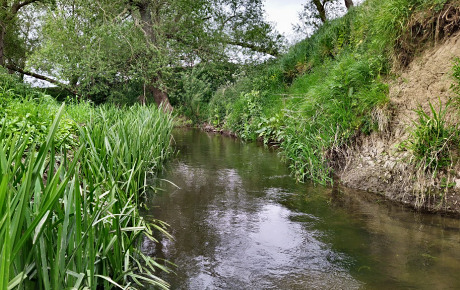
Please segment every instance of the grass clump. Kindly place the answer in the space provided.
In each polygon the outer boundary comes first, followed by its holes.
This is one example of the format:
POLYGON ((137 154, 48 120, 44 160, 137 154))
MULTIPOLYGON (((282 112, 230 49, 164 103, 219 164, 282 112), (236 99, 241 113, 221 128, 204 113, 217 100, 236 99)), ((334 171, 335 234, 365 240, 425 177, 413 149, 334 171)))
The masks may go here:
POLYGON ((410 138, 402 145, 412 152, 419 168, 427 172, 432 172, 434 176, 438 171, 452 164, 452 149, 459 146, 458 131, 456 127, 448 123, 446 118, 451 102, 446 103, 443 107, 440 100, 438 111, 430 102, 430 114, 426 113, 422 108, 415 110, 419 118, 414 123, 414 127, 410 138))
MULTIPOLYGON (((118 108, 108 105, 95 108, 87 104, 74 104, 67 107, 50 102, 49 106, 55 114, 42 130, 29 130, 30 126, 42 118, 35 115, 25 118, 22 127, 17 131, 6 125, 6 117, 0 127, 0 289, 85 289, 138 288, 147 283, 163 289, 168 288, 168 284, 156 276, 159 270, 167 270, 153 258, 145 255, 138 248, 144 238, 154 240, 152 230, 164 231, 163 224, 149 224, 139 214, 140 197, 146 188, 146 176, 148 172, 159 168, 170 152, 169 146, 172 123, 171 117, 156 108, 136 106, 129 108, 118 108), (59 130, 67 130, 64 121, 84 112, 72 125, 75 130, 58 138, 59 130)), ((39 100, 22 97, 12 90, 7 90, 14 95, 5 110, 11 116, 24 110, 33 102, 40 108, 41 104, 39 100)))

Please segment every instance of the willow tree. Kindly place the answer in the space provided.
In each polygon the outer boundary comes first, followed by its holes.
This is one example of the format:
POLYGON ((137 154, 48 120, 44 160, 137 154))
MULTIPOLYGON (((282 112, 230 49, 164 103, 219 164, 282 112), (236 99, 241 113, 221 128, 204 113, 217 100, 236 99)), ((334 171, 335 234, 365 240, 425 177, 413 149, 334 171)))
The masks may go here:
POLYGON ((114 1, 102 0, 98 1, 84 0, 59 0, 43 14, 40 20, 40 28, 37 32, 40 36, 40 46, 29 56, 25 73, 35 77, 46 76, 47 80, 68 89, 81 97, 89 98, 111 90, 110 85, 127 79, 137 77, 132 72, 131 64, 137 52, 142 49, 137 42, 141 35, 132 23, 124 19, 126 13, 123 6, 114 1))
POLYGON ((24 55, 25 45, 27 45, 28 40, 23 37, 27 32, 20 30, 23 29, 27 30, 34 22, 26 20, 32 18, 30 14, 24 13, 24 10, 41 3, 49 3, 49 0, 0 0, 0 66, 7 66, 8 63, 7 58, 11 59, 18 55, 19 52, 23 52, 22 55, 24 55), (22 13, 22 20, 21 17, 21 11, 22 13))
MULTIPOLYGON (((135 1, 128 1, 133 18, 140 26, 144 34, 148 50, 153 50, 167 56, 169 60, 168 64, 180 65, 185 62, 196 63, 208 58, 225 58, 225 52, 231 47, 238 47, 276 56, 279 48, 279 36, 274 35, 272 27, 263 20, 262 2, 258 0, 200 0, 196 1, 184 0, 143 0, 135 1)), ((165 103, 169 107, 169 100, 162 80, 163 72, 168 68, 164 67, 160 71, 149 73, 151 79, 147 79, 149 89, 157 104, 165 103)))
POLYGON ((29 62, 29 70, 39 70, 56 79, 64 82, 81 96, 89 96, 103 90, 110 90, 113 83, 137 81, 143 83, 143 89, 138 93, 144 98, 153 98, 158 105, 163 104, 165 108, 170 109, 165 79, 169 78, 172 69, 189 64, 195 64, 205 60, 226 58, 229 51, 255 51, 266 54, 277 55, 280 42, 280 38, 263 18, 262 0, 104 0, 100 1, 80 0, 58 0, 54 9, 50 9, 42 19, 41 46, 32 56, 29 62))

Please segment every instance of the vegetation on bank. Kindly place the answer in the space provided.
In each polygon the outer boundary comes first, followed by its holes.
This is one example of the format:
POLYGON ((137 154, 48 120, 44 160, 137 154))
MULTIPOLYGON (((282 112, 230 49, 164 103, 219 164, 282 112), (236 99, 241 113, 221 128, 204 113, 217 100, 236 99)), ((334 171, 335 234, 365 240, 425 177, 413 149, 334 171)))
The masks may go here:
POLYGON ((91 289, 118 287, 136 287, 143 284, 151 284, 167 289, 168 284, 156 276, 158 270, 166 270, 151 257, 144 255, 138 247, 143 238, 153 239, 152 230, 164 230, 161 224, 150 224, 141 217, 138 210, 142 195, 147 188, 146 179, 148 172, 158 169, 170 153, 170 141, 172 125, 171 116, 154 107, 138 106, 127 108, 118 108, 112 105, 94 107, 88 103, 71 103, 61 106, 48 96, 25 85, 3 71, 0 75, 0 235, 0 289, 78 289, 82 288, 91 289))
MULTIPOLYGON (((440 24, 453 1, 403 0, 391 0, 385 1, 369 0, 350 10, 345 16, 325 23, 311 36, 291 47, 286 54, 257 66, 223 85, 212 96, 208 102, 199 96, 187 95, 193 100, 185 106, 201 108, 199 114, 195 113, 192 118, 235 132, 243 139, 250 140, 261 138, 264 142, 278 145, 298 180, 311 179, 320 183, 332 183, 333 162, 339 162, 344 159, 343 150, 357 136, 377 130, 387 118, 384 107, 388 102, 388 87, 385 80, 392 77, 392 68, 403 66, 427 44, 454 31, 454 26, 450 31, 438 26, 433 19, 438 19, 440 24)), ((189 81, 203 82, 191 73, 189 81)))
MULTIPOLYGON (((458 121, 458 117, 460 105, 459 101, 460 99, 460 59, 456 58, 453 64, 452 73, 454 84, 451 88, 454 93, 455 97, 443 104, 440 98, 437 104, 429 104, 430 108, 428 112, 424 111, 421 107, 415 110, 418 119, 414 122, 408 139, 401 143, 401 147, 408 149, 412 152, 414 162, 416 166, 421 172, 428 173, 436 177, 440 171, 452 171, 458 162, 460 143, 460 125, 458 121), (452 112, 456 113, 452 118, 452 112)), ((446 184, 444 180, 441 185, 446 189, 456 184, 446 184)))
MULTIPOLYGON (((455 0, 367 0, 361 5, 350 9, 345 16, 325 23, 311 36, 293 46, 283 55, 259 64, 236 64, 230 53, 241 47, 250 51, 245 57, 250 59, 256 52, 279 55, 280 39, 263 19, 260 1, 243 1, 237 6, 234 1, 163 1, 156 13, 163 16, 158 26, 154 14, 139 26, 140 18, 148 16, 154 2, 102 2, 95 6, 91 1, 74 2, 62 0, 42 14, 42 6, 29 6, 35 13, 20 16, 0 14, 0 29, 6 26, 5 50, 8 54, 0 55, 0 65, 22 74, 38 76, 28 69, 39 68, 56 79, 50 79, 81 98, 104 104, 96 107, 90 103, 65 99, 69 93, 61 89, 33 90, 3 69, 0 74, 0 289, 23 288, 40 289, 134 287, 146 283, 167 289, 167 283, 156 276, 157 270, 166 270, 152 258, 141 253, 138 246, 143 238, 153 239, 152 230, 164 231, 162 224, 149 224, 139 215, 138 207, 146 187, 147 174, 159 168, 170 153, 171 116, 154 107, 135 105, 129 108, 122 105, 155 101, 169 106, 169 98, 176 109, 198 123, 206 122, 236 133, 245 140, 261 139, 267 144, 278 145, 298 180, 311 179, 319 183, 331 183, 333 167, 343 160, 346 147, 359 136, 380 129, 387 119, 388 87, 385 80, 390 79, 393 67, 407 65, 415 54, 427 44, 458 29, 458 22, 442 25, 452 6, 460 7, 455 0), (35 28, 41 38, 29 43, 26 34, 16 33, 23 23, 30 24, 41 15, 42 25, 35 28), (65 100, 67 105, 60 106, 55 99, 65 100), (71 17, 65 12, 76 7, 71 17)), ((419 110, 411 137, 403 145, 410 149, 422 170, 434 172, 452 162, 460 141, 457 124, 450 123, 446 116, 446 104, 431 107, 430 113, 419 110)), ((460 94, 460 61, 456 60, 453 75, 459 84, 452 89, 460 94)), ((36 2, 48 6, 49 0, 27 2, 36 2)), ((447 106, 458 107, 458 102, 454 101, 447 106)))

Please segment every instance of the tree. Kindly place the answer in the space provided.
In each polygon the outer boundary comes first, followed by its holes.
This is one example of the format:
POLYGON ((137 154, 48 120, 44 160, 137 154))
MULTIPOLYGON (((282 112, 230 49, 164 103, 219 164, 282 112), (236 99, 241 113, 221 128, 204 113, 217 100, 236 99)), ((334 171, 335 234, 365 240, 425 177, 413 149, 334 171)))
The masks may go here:
POLYGON ((318 14, 317 13, 317 17, 321 20, 322 23, 326 22, 326 4, 331 2, 334 0, 312 0, 312 2, 316 9, 318 14))
POLYGON ((352 6, 353 8, 354 4, 352 0, 344 0, 345 5, 348 11, 352 6))
POLYGON ((143 84, 143 100, 149 95, 158 104, 170 108, 165 79, 169 78, 173 69, 208 61, 227 59, 229 51, 249 51, 277 55, 281 40, 270 25, 263 20, 262 0, 113 0, 92 1, 88 0, 59 0, 54 10, 49 10, 42 20, 45 24, 40 32, 42 41, 40 49, 36 50, 29 62, 29 69, 38 69, 59 80, 65 80, 81 95, 90 97, 102 92, 112 91, 114 84, 135 82, 143 84))
MULTIPOLYGON (((18 17, 21 11, 28 7, 38 3, 46 3, 46 0, 0 0, 0 66, 6 66, 6 58, 5 54, 7 42, 8 39, 17 41, 8 42, 8 45, 18 45, 17 39, 19 35, 19 29, 17 23, 18 17)), ((9 50, 14 51, 13 48, 9 50)))
MULTIPOLYGON (((153 47, 160 51, 169 49, 167 55, 173 62, 181 59, 193 64, 219 55, 219 59, 225 58, 224 51, 228 45, 240 47, 266 54, 277 55, 279 46, 279 38, 269 36, 274 29, 263 20, 263 13, 261 0, 245 0, 241 1, 228 0, 218 1, 202 0, 198 1, 182 0, 171 1, 159 0, 144 0, 142 1, 130 1, 132 16, 139 21, 147 43, 147 47, 153 47)), ((170 107, 166 91, 163 87, 163 69, 153 73, 147 81, 149 90, 152 94, 157 104, 165 104, 166 108, 170 107)))
POLYGON ((328 20, 335 18, 341 15, 345 14, 346 10, 348 10, 355 5, 352 0, 309 0, 303 5, 303 10, 299 13, 299 17, 302 23, 303 24, 293 27, 298 32, 304 33, 308 35, 310 34, 328 20))
POLYGON ((129 38, 132 28, 125 25, 120 25, 120 17, 112 16, 122 8, 113 3, 111 7, 107 1, 67 0, 56 1, 55 5, 42 14, 39 20, 41 24, 36 32, 39 36, 40 45, 29 57, 26 68, 23 73, 48 81, 67 89, 78 96, 88 97, 94 100, 109 91, 110 84, 126 77, 127 73, 121 69, 128 67, 125 63, 131 55, 129 41, 122 38, 124 36, 129 38))
POLYGON ((0 66, 7 68, 10 72, 15 71, 22 77, 26 74, 34 77, 43 80, 65 87, 67 86, 58 81, 43 75, 27 71, 25 69, 27 58, 37 46, 39 42, 35 32, 38 30, 38 15, 45 6, 40 4, 53 4, 55 0, 0 0, 0 66))

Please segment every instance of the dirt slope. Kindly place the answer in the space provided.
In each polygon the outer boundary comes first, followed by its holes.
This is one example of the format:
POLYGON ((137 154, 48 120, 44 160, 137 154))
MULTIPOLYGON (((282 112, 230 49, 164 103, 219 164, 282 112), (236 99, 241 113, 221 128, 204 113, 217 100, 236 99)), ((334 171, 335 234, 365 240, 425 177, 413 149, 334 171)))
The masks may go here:
MULTIPOLYGON (((338 176, 345 186, 361 189, 383 194, 388 198, 432 211, 436 211, 460 213, 460 174, 458 164, 435 178, 417 170, 414 166, 410 164, 411 153, 398 148, 402 141, 406 140, 409 135, 411 123, 416 120, 417 116, 414 110, 420 106, 429 113, 429 103, 438 104, 440 98, 443 104, 455 96, 450 87, 453 83, 452 74, 453 59, 460 56, 460 33, 456 33, 448 39, 425 51, 411 62, 407 68, 397 74, 397 78, 389 82, 390 88, 390 104, 384 109, 376 110, 375 115, 379 122, 380 132, 364 137, 359 138, 347 151, 347 163, 337 170, 338 176), (443 187, 442 184, 451 184, 449 188, 443 187)), ((458 113, 451 112, 449 118, 458 120, 458 113)))

